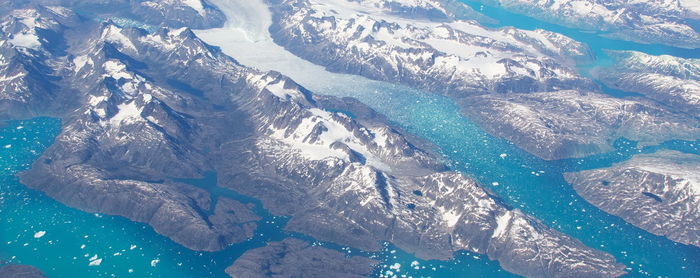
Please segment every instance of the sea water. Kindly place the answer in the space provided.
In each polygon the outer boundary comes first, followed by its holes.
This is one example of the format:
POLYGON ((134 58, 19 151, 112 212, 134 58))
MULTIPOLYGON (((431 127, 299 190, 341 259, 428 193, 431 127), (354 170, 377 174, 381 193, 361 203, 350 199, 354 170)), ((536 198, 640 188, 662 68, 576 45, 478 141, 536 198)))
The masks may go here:
MULTIPOLYGON (((652 235, 598 209, 581 198, 563 178, 563 172, 605 167, 630 158, 634 154, 651 152, 664 148, 699 154, 700 142, 671 141, 658 146, 641 147, 623 138, 615 142, 615 151, 582 159, 572 159, 556 161, 545 161, 521 150, 508 142, 489 135, 459 113, 459 108, 449 99, 402 86, 369 80, 361 77, 327 72, 321 67, 299 58, 273 43, 265 26, 269 26, 271 20, 266 8, 260 1, 246 1, 247 9, 240 9, 236 1, 212 1, 232 19, 224 28, 199 31, 198 35, 240 61, 244 64, 266 70, 276 70, 290 76, 302 85, 319 94, 354 97, 385 115, 394 122, 412 133, 428 140, 437 145, 452 168, 464 172, 499 194, 507 203, 541 219, 547 224, 582 241, 588 246, 609 252, 626 265, 631 276, 654 276, 687 277, 700 275, 700 249, 676 243, 662 237, 652 235)), ((604 56, 604 49, 626 49, 642 51, 652 54, 670 54, 682 57, 696 57, 699 52, 658 45, 646 45, 609 39, 596 35, 541 22, 494 8, 485 14, 501 20, 501 26, 510 25, 526 29, 543 28, 564 33, 589 45, 596 56, 604 56)), ((459 276, 474 276, 484 265, 475 266, 472 261, 471 271, 465 270, 459 276)), ((631 93, 615 91, 604 88, 606 93, 615 96, 626 96, 631 93)), ((405 266, 411 258, 406 256, 400 264, 405 266)), ((437 275, 431 277, 451 277, 437 275)))
MULTIPOLYGON (((242 20, 229 22, 225 28, 199 31, 199 35, 245 64, 263 69, 274 69, 291 76, 301 84, 320 94, 355 97, 384 114, 408 131, 433 142, 453 169, 462 171, 496 192, 509 204, 541 219, 548 225, 582 240, 586 245, 609 252, 629 267, 630 276, 641 277, 650 276, 691 277, 700 275, 700 249, 671 242, 667 239, 649 234, 599 210, 581 199, 562 178, 562 172, 604 167, 627 159, 634 154, 651 152, 664 148, 699 154, 700 142, 673 141, 657 146, 639 147, 633 142, 622 139, 615 142, 616 151, 587 158, 545 162, 521 150, 506 141, 490 136, 458 113, 458 108, 448 99, 399 86, 348 75, 330 73, 289 53, 272 43, 266 31, 270 19, 265 7, 260 1, 212 1, 228 14, 249 11, 242 20)), ((193 252, 155 233, 150 227, 118 217, 83 212, 69 208, 39 193, 22 186, 14 175, 27 168, 53 140, 61 128, 57 119, 40 118, 23 121, 10 121, 0 128, 0 261, 35 265, 52 277, 225 277, 224 269, 245 251, 285 237, 295 237, 352 255, 363 255, 381 261, 374 275, 394 275, 412 277, 513 277, 483 255, 461 252, 451 261, 423 261, 386 243, 382 252, 365 252, 342 246, 317 241, 308 237, 283 231, 286 218, 272 216, 263 209, 258 201, 216 186, 216 173, 210 173, 202 179, 184 181, 212 192, 214 199, 223 196, 255 205, 255 212, 263 217, 253 238, 219 252, 193 252)))
POLYGON ((31 164, 53 141, 60 131, 60 121, 52 118, 39 118, 30 120, 5 122, 0 131, 0 191, 0 260, 4 263, 18 263, 36 266, 51 277, 200 277, 223 273, 226 261, 212 260, 212 256, 205 253, 193 252, 157 234, 146 225, 129 221, 123 218, 84 212, 64 206, 40 192, 29 189, 19 183, 16 173, 30 168, 31 164))

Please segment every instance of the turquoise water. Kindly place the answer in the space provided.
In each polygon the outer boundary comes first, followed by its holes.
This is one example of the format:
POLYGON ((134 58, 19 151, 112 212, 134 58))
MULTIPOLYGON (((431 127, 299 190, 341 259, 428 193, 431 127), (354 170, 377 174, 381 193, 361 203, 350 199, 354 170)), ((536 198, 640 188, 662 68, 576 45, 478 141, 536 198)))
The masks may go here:
POLYGON ((88 213, 69 208, 47 197, 42 193, 28 189, 19 183, 15 174, 30 167, 31 162, 37 158, 43 150, 49 146, 60 131, 60 121, 49 118, 39 118, 30 120, 7 122, 0 130, 0 146, 9 146, 0 149, 0 185, 1 189, 0 218, 0 260, 9 262, 34 265, 52 277, 75 277, 76 272, 85 277, 131 276, 136 277, 200 277, 204 275, 221 273, 227 261, 213 261, 211 256, 190 251, 157 234, 148 226, 117 217, 88 213), (93 261, 102 260, 98 266, 89 266, 91 259, 96 255, 93 261), (35 239, 35 234, 42 231, 46 233, 41 237, 35 239), (183 256, 184 252, 191 256, 183 256))
POLYGON ((245 242, 233 245, 219 253, 195 252, 187 249, 154 232, 149 226, 118 217, 84 212, 64 206, 41 193, 27 188, 18 182, 14 175, 29 168, 34 160, 49 146, 60 131, 60 121, 52 118, 39 118, 29 120, 6 122, 0 129, 0 263, 30 264, 37 267, 51 277, 228 277, 223 270, 245 251, 263 246, 268 242, 281 240, 287 237, 294 237, 345 253, 349 256, 360 255, 383 261, 374 273, 378 276, 401 262, 404 266, 390 271, 422 277, 439 274, 452 277, 457 273, 478 270, 480 277, 512 277, 513 275, 502 271, 496 262, 489 261, 477 254, 462 253, 454 260, 447 262, 419 260, 389 244, 380 252, 364 252, 356 249, 325 242, 321 242, 300 234, 285 232, 283 228, 288 218, 273 216, 263 209, 259 201, 227 189, 216 186, 216 173, 207 173, 203 179, 178 179, 211 192, 214 200, 223 197, 254 204, 254 212, 263 217, 253 237, 245 242))
POLYGON ((657 44, 644 44, 604 37, 605 33, 580 30, 538 20, 531 17, 511 12, 499 7, 484 5, 478 1, 472 0, 459 0, 475 10, 491 18, 496 20, 496 22, 481 22, 482 25, 490 27, 501 27, 512 26, 517 28, 526 30, 543 29, 563 34, 580 42, 584 42, 588 45, 599 60, 606 56, 602 49, 617 50, 633 50, 642 52, 653 55, 670 55, 685 58, 700 58, 700 49, 691 49, 681 48, 657 44))
MULTIPOLYGON (((352 255, 362 255, 382 261, 375 275, 392 273, 415 277, 513 277, 483 255, 459 253, 454 260, 446 262, 419 260, 387 243, 383 251, 371 253, 315 240, 306 236, 282 231, 286 218, 272 216, 261 207, 259 201, 216 186, 215 172, 197 180, 181 180, 210 191, 214 198, 225 197, 256 205, 254 211, 263 217, 253 238, 243 243, 234 245, 221 252, 205 253, 188 250, 157 234, 148 226, 118 217, 87 213, 66 207, 38 192, 30 190, 19 184, 14 174, 27 168, 53 140, 60 130, 60 121, 48 117, 23 121, 11 121, 0 128, 0 241, 0 260, 35 265, 53 277, 74 277, 77 272, 83 277, 225 277, 223 270, 243 252, 289 236, 299 238, 352 255), (103 260, 96 266, 89 265, 94 255, 103 260), (39 231, 47 231, 40 239, 33 237, 39 231)), ((545 162, 517 148, 508 142, 491 136, 459 114, 458 109, 449 99, 383 83, 374 90, 356 89, 368 87, 347 85, 346 89, 303 84, 316 93, 358 98, 410 132, 427 139, 435 144, 451 167, 472 176, 493 190, 509 204, 537 217, 552 226, 583 241, 586 245, 609 252, 629 267, 630 277, 700 277, 700 249, 683 245, 649 234, 599 210, 578 197, 562 177, 562 172, 603 167, 628 159, 632 154, 652 152, 659 149, 672 149, 699 154, 700 142, 673 141, 657 146, 640 148, 633 142, 622 139, 615 142, 616 151, 587 158, 545 162)), ((598 58, 596 65, 603 63, 603 49, 631 49, 653 54, 670 54, 682 57, 697 57, 700 52, 655 45, 646 45, 608 39, 592 34, 541 22, 494 8, 485 7, 482 12, 501 21, 497 26, 512 25, 525 29, 542 28, 563 33, 588 44, 598 58)), ((609 94, 623 96, 627 93, 606 90, 609 94)))
POLYGON ((562 177, 563 172, 604 167, 630 158, 632 154, 653 152, 664 148, 699 154, 700 142, 672 141, 659 146, 639 147, 632 141, 621 139, 615 143, 616 151, 586 158, 555 161, 542 160, 519 149, 507 141, 492 137, 465 118, 460 116, 458 108, 450 100, 438 96, 421 93, 395 86, 396 90, 386 90, 381 92, 355 91, 349 94, 337 92, 333 94, 347 96, 352 95, 382 113, 409 132, 429 140, 437 145, 452 168, 470 175, 497 193, 507 203, 541 219, 547 224, 579 239, 589 246, 609 252, 629 267, 628 271, 635 277, 693 277, 700 276, 700 248, 682 245, 646 232, 631 225, 594 207, 578 196, 562 177), (501 154, 506 154, 506 158, 501 158, 501 154))

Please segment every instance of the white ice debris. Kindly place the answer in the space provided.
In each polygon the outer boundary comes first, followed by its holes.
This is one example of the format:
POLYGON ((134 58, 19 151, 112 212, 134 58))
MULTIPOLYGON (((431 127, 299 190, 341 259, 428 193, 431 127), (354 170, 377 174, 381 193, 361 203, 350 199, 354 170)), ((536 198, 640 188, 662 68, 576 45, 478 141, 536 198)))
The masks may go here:
POLYGON ((417 270, 420 269, 420 265, 419 267, 420 263, 417 261, 413 261, 410 266, 417 270))
POLYGON ((103 259, 97 259, 93 260, 89 262, 89 266, 99 266, 101 264, 102 260, 103 259))
POLYGON ((46 231, 39 231, 34 234, 34 238, 39 238, 43 237, 46 233, 46 231))
POLYGON ((400 272, 401 266, 401 264, 399 263, 394 263, 394 264, 389 267, 389 268, 398 272, 400 272))
POLYGON ((102 260, 103 259, 98 258, 98 255, 96 254, 89 258, 89 266, 99 266, 101 264, 102 260))
POLYGON ((161 260, 157 259, 155 259, 150 262, 151 267, 156 267, 156 266, 159 262, 161 260))

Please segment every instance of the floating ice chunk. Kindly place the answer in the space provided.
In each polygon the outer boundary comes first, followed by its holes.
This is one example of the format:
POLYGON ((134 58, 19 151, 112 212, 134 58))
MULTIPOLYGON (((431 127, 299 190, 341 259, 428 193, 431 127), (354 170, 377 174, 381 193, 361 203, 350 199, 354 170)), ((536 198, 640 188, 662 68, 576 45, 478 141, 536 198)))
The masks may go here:
POLYGON ((19 126, 15 128, 18 130, 20 130, 24 128, 23 126, 19 126))
POLYGON ((130 248, 130 250, 133 250, 138 247, 135 245, 131 245, 130 248))
POLYGON ((101 264, 102 260, 103 259, 98 258, 98 255, 96 254, 89 258, 89 266, 99 266, 101 264))
POLYGON ((411 264, 411 268, 412 267, 417 270, 420 269, 419 265, 421 264, 417 261, 413 261, 411 264))
POLYGON ((398 272, 400 271, 401 265, 400 263, 394 263, 394 264, 389 267, 389 268, 397 271, 398 272))
POLYGON ((505 159, 508 155, 504 153, 503 153, 499 155, 501 157, 499 158, 505 159))
POLYGON ((93 260, 89 262, 89 266, 99 266, 101 264, 102 260, 103 259, 97 259, 93 260))
POLYGON ((46 231, 39 231, 34 234, 34 238, 39 238, 43 237, 46 233, 46 231))
POLYGON ((499 182, 492 182, 492 185, 495 186, 499 186, 500 185, 499 182))
POLYGON ((135 271, 132 269, 128 269, 128 273, 132 273, 135 271))
POLYGON ((84 249, 86 246, 87 245, 83 244, 80 246, 80 249, 84 249))
POLYGON ((152 267, 156 267, 156 266, 159 262, 161 260, 157 259, 155 259, 151 261, 150 264, 152 267))
POLYGON ((8 149, 12 147, 12 145, 10 144, 6 145, 5 144, 4 148, 8 149))

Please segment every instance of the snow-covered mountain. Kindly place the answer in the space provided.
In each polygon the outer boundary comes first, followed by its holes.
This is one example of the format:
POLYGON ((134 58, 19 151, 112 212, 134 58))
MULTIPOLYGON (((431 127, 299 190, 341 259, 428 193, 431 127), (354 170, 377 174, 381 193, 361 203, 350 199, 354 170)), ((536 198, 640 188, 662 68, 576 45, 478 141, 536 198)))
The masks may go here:
POLYGON ((127 17, 148 24, 152 24, 158 26, 163 25, 173 27, 208 28, 221 26, 226 19, 220 11, 212 6, 205 0, 84 0, 4 0, 0 2, 3 6, 0 10, 6 9, 9 10, 23 8, 33 8, 38 5, 53 6, 60 6, 78 9, 88 17, 95 13, 104 16, 127 17))
POLYGON ((642 100, 622 100, 603 95, 591 80, 578 74, 574 66, 576 62, 590 58, 589 50, 582 44, 560 34, 540 30, 528 31, 511 28, 491 29, 483 27, 473 21, 458 20, 438 21, 405 17, 385 7, 404 3, 387 0, 382 6, 373 1, 348 1, 286 0, 277 2, 272 8, 274 13, 271 30, 274 41, 292 52, 332 71, 362 75, 374 79, 405 84, 430 92, 443 94, 452 98, 484 129, 495 135, 506 138, 526 150, 544 159, 558 159, 584 156, 612 150, 612 143, 621 136, 651 143, 669 139, 698 140, 697 120, 687 115, 681 115, 656 103, 642 100))
POLYGON ((697 20, 700 9, 696 0, 660 0, 648 1, 626 0, 487 0, 479 0, 478 2, 499 6, 513 12, 520 13, 558 24, 596 31, 610 37, 644 43, 655 43, 687 48, 700 48, 700 35, 689 20, 693 19, 697 20))
POLYGON ((570 66, 576 60, 589 59, 588 49, 583 45, 559 34, 541 30, 525 31, 511 28, 501 29, 487 29, 472 21, 435 22, 396 15, 390 7, 409 4, 397 1, 381 1, 383 6, 374 1, 358 1, 336 0, 328 1, 306 0, 286 0, 272 7, 275 12, 271 29, 275 42, 307 60, 326 66, 329 70, 362 75, 374 79, 406 84, 430 91, 459 97, 496 92, 521 92, 594 87, 588 80, 578 75, 570 66))
POLYGON ((621 99, 594 92, 570 90, 527 94, 499 95, 488 95, 463 99, 464 113, 490 133, 514 142, 520 147, 545 159, 559 159, 569 157, 584 157, 599 153, 614 151, 613 144, 616 139, 622 137, 637 141, 643 145, 655 145, 669 140, 678 139, 693 141, 700 137, 700 123, 696 118, 672 112, 651 101, 640 99, 621 99))
POLYGON ((594 73, 608 86, 627 91, 637 92, 671 107, 672 109, 682 111, 696 117, 700 117, 700 59, 685 59, 666 55, 655 56, 633 51, 610 51, 609 55, 613 57, 614 63, 611 67, 602 69, 594 73))
POLYGON ((52 80, 59 79, 60 69, 49 60, 54 54, 60 54, 60 47, 66 43, 60 39, 60 34, 64 31, 61 22, 66 23, 74 22, 77 18, 66 10, 58 7, 41 7, 37 9, 30 9, 16 10, 4 17, 0 27, 0 64, 4 65, 0 69, 0 115, 5 117, 14 116, 24 117, 52 111, 60 106, 56 100, 62 92, 52 84, 52 80))
MULTIPOLYGON (((63 31, 56 36, 70 44, 50 52, 43 44, 26 46, 7 44, 14 52, 46 53, 43 63, 62 78, 50 79, 50 74, 36 73, 62 92, 71 92, 70 97, 55 98, 67 104, 52 114, 62 118, 63 128, 55 143, 20 177, 24 183, 66 204, 88 211, 119 215, 151 225, 156 231, 191 249, 212 251, 249 238, 259 218, 250 206, 177 181, 181 178, 197 178, 210 171, 218 172, 218 185, 259 199, 272 214, 291 216, 287 228, 316 238, 369 250, 378 250, 380 241, 388 241, 423 258, 450 258, 454 251, 465 250, 486 254, 510 271, 527 276, 553 276, 606 277, 623 275, 624 269, 611 255, 586 247, 579 241, 548 227, 531 216, 505 206, 473 180, 446 168, 433 153, 419 148, 398 129, 389 125, 368 108, 356 102, 326 97, 318 97, 277 72, 263 72, 243 66, 217 49, 205 44, 188 29, 163 28, 153 34, 140 29, 119 27, 109 22, 99 24, 80 21, 59 24, 63 31), (337 112, 341 107, 352 111, 337 112)), ((37 111, 35 102, 23 102, 16 105, 28 111, 37 111)), ((20 70, 24 64, 8 64, 8 73, 20 70)))
POLYGON ((655 234, 667 237, 672 240, 686 244, 700 246, 700 164, 697 155, 682 153, 675 151, 662 151, 652 154, 640 154, 627 161, 616 164, 611 167, 566 174, 567 180, 574 185, 575 190, 588 201, 611 214, 619 216, 630 223, 655 234))

